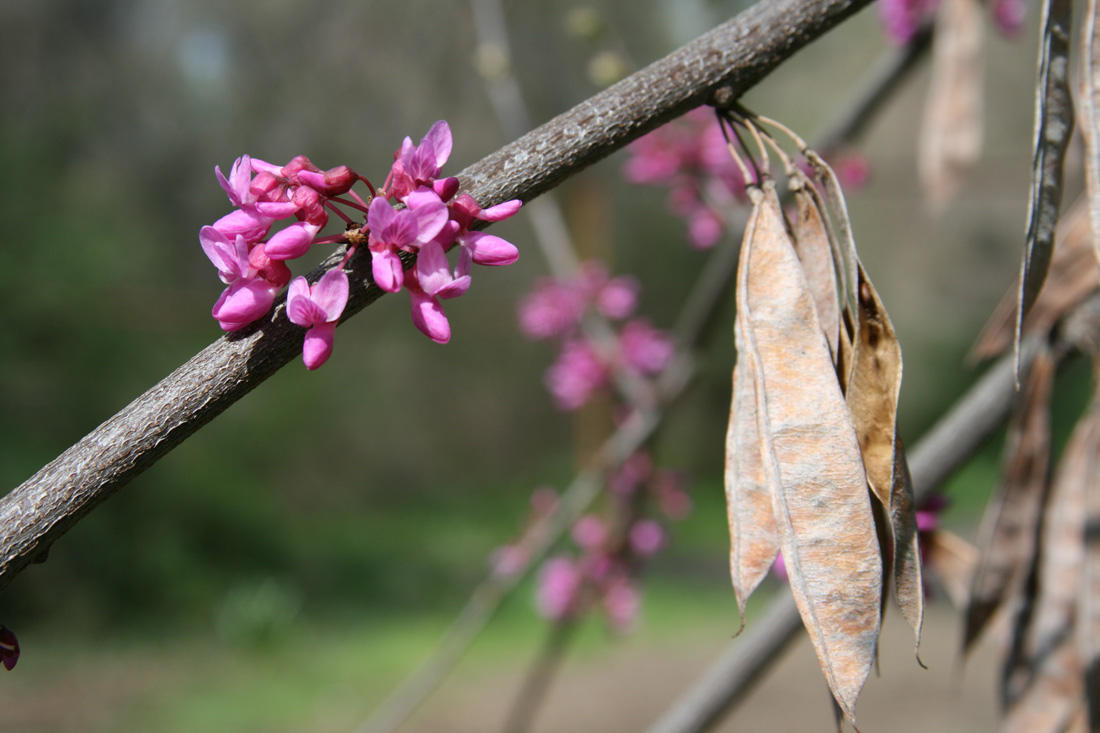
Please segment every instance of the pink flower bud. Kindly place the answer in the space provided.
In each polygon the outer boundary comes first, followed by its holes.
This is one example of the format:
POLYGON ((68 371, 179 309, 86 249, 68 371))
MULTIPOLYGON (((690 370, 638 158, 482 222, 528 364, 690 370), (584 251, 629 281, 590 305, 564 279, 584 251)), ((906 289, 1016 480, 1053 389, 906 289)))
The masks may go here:
POLYGON ((647 557, 656 553, 664 545, 665 534, 663 529, 659 523, 651 519, 644 519, 635 523, 631 529, 629 539, 631 548, 639 557, 647 557))
POLYGON ((575 543, 584 550, 594 550, 602 546, 606 539, 606 530, 601 520, 592 515, 585 515, 578 519, 572 530, 572 536, 575 543))
POLYGON ((9 671, 13 669, 19 659, 20 653, 19 645, 16 637, 13 632, 4 626, 0 626, 0 663, 9 671))

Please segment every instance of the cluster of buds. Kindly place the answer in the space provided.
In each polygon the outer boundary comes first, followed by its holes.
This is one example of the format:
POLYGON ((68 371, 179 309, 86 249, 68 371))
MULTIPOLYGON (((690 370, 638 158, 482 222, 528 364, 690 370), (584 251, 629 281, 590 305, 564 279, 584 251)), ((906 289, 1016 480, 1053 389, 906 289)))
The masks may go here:
POLYGON ((582 407, 595 392, 609 384, 618 371, 643 376, 656 375, 667 365, 673 353, 673 343, 667 334, 653 327, 643 318, 630 318, 636 308, 639 289, 637 281, 629 277, 609 277, 605 268, 597 262, 588 262, 576 277, 568 279, 547 278, 538 283, 534 291, 526 297, 519 307, 520 328, 526 337, 537 340, 554 339, 560 342, 560 353, 545 375, 545 383, 559 409, 569 411, 582 407), (614 340, 608 343, 588 338, 581 324, 590 310, 622 325, 614 340))
MULTIPOLYGON (((571 535, 576 550, 554 556, 543 563, 537 578, 536 603, 539 614, 550 621, 561 622, 577 619, 591 609, 600 608, 613 631, 627 632, 635 625, 642 600, 636 580, 641 564, 666 544, 665 522, 682 520, 690 513, 692 503, 682 487, 682 478, 673 472, 654 468, 648 454, 638 453, 631 457, 608 481, 608 498, 604 515, 586 514, 574 523, 571 535), (652 518, 658 512, 662 519, 652 518)), ((532 496, 532 515, 527 529, 518 541, 499 549, 494 556, 494 572, 502 578, 520 572, 529 560, 530 548, 557 507, 557 494, 543 487, 532 496)))
POLYGON ((498 237, 470 229, 476 221, 495 222, 513 215, 522 205, 517 199, 484 210, 469 194, 458 194, 459 179, 438 177, 452 149, 451 130, 445 121, 436 122, 417 146, 407 136, 394 155, 394 162, 382 188, 375 190, 370 181, 344 165, 323 172, 303 155, 280 167, 245 155, 235 161, 228 178, 216 167, 217 178, 236 210, 200 230, 200 243, 226 285, 211 313, 225 331, 236 331, 267 315, 279 291, 289 283, 286 313, 291 322, 307 328, 302 355, 308 369, 318 368, 331 354, 335 327, 347 303, 350 285, 343 268, 362 244, 371 252, 373 281, 386 292, 409 291, 414 324, 432 340, 442 344, 450 340, 450 326, 439 300, 457 297, 469 289, 471 264, 508 265, 518 259, 517 247, 498 237), (293 279, 286 261, 304 256, 314 244, 344 244, 347 248, 342 262, 311 285, 302 277, 293 279), (345 222, 345 231, 338 235, 318 237, 333 212, 345 222), (462 249, 457 267, 452 271, 445 254, 455 243, 462 249), (405 273, 401 252, 417 255, 416 266, 405 273), (371 191, 366 201, 351 188, 361 180, 371 191), (269 236, 275 221, 293 217, 295 221, 269 236), (354 211, 358 223, 340 207, 354 211))

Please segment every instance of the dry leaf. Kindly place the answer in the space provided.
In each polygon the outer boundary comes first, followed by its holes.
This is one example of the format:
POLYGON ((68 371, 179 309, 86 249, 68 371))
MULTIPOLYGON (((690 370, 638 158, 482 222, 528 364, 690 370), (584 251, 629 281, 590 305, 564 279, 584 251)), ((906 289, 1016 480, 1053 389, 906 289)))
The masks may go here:
MULTIPOLYGON (((774 562, 779 546, 778 534, 772 502, 772 492, 765 479, 757 421, 755 383, 750 359, 746 358, 740 313, 735 324, 735 338, 738 360, 733 373, 733 393, 729 429, 727 435, 725 467, 725 485, 731 546, 730 555, 731 578, 743 624, 746 602, 774 562)), ((749 230, 754 226, 750 221, 749 230)))
POLYGON ((969 602, 970 590, 979 559, 979 553, 976 547, 952 532, 941 528, 926 534, 922 540, 925 554, 924 567, 930 570, 939 581, 952 604, 959 609, 965 609, 969 602))
POLYGON ((922 575, 921 557, 911 477, 904 450, 900 438, 896 438, 894 472, 890 510, 894 549, 893 573, 895 584, 895 597, 903 617, 914 630, 915 638, 915 648, 919 649, 924 610, 924 591, 922 575))
POLYGON ((1100 261, 1100 34, 1097 29, 1097 0, 1087 0, 1081 42, 1081 67, 1080 120, 1085 150, 1085 164, 1087 189, 1095 255, 1100 261))
POLYGON ((937 16, 933 38, 932 76, 919 142, 918 175, 926 200, 934 213, 942 213, 948 202, 957 194, 965 175, 979 157, 982 145, 983 111, 983 78, 984 74, 983 43, 984 14, 981 0, 944 0, 937 16))
POLYGON ((883 305, 861 265, 857 264, 858 274, 858 321, 850 383, 847 390, 847 402, 860 445, 867 477, 874 494, 889 514, 894 483, 897 410, 902 374, 901 352, 895 332, 883 305))
POLYGON ((1082 704, 1081 696, 1082 692, 1079 657, 1072 634, 1065 634, 1059 642, 1043 659, 1041 672, 1023 694, 1006 712, 1001 728, 1002 733, 1062 733, 1073 723, 1082 704))
POLYGON ((882 564, 859 447, 808 285, 795 252, 773 184, 767 181, 762 189, 750 188, 755 210, 742 247, 737 293, 738 307, 744 325, 745 355, 754 365, 758 422, 765 472, 771 485, 777 487, 774 506, 791 587, 832 693, 847 716, 853 719, 855 702, 873 664, 880 622, 879 605, 882 592, 882 564))
MULTIPOLYGON (((1088 469, 1088 483, 1085 500, 1083 560, 1076 621, 1077 631, 1076 641, 1082 658, 1089 721, 1092 730, 1100 729, 1100 464, 1100 393, 1094 393, 1091 408, 1082 421, 1088 420, 1088 433, 1086 453, 1091 463, 1088 469)), ((1094 372, 1100 371, 1100 366, 1094 362, 1094 372)))
POLYGON ((1043 29, 1040 43, 1039 72, 1036 90, 1035 141, 1031 191, 1025 251, 1022 263, 1016 325, 1016 370, 1019 371, 1019 346, 1025 318, 1041 289, 1050 265, 1054 233, 1062 197, 1062 173, 1064 156, 1074 125, 1073 104, 1069 86, 1069 40, 1072 11, 1072 0, 1047 0, 1043 5, 1043 29))
MULTIPOLYGON (((1035 574, 1028 588, 1034 588, 1034 598, 1025 602, 1019 615, 1023 628, 1019 629, 1003 674, 1005 699, 1009 705, 1026 695, 1029 687, 1042 683, 1039 677, 1050 672, 1046 661, 1066 637, 1072 639, 1082 571, 1086 490, 1095 476, 1095 415, 1090 411, 1078 423, 1064 451, 1044 501, 1038 558, 1035 563, 1035 574)), ((1079 689, 1067 703, 1074 708, 1079 700, 1079 689)), ((1058 667, 1056 674, 1063 674, 1064 670, 1058 667)))
MULTIPOLYGON (((1082 195, 1058 221, 1057 236, 1046 284, 1039 294, 1023 324, 1023 334, 1036 333, 1047 334, 1057 322, 1100 287, 1100 268, 1095 255, 1095 237, 1089 222, 1088 199, 1082 195)), ((1005 294, 982 331, 968 357, 972 361, 994 357, 1006 351, 1013 343, 1019 286, 1018 282, 1005 294)))
POLYGON ((1043 350, 1036 356, 1019 404, 1008 429, 1003 476, 995 494, 987 507, 980 534, 981 561, 975 574, 967 608, 963 652, 968 651, 994 614, 1010 598, 1019 592, 1034 553, 1042 498, 1045 490, 1050 448, 1050 426, 1049 405, 1054 373, 1054 360, 1049 351, 1043 350))

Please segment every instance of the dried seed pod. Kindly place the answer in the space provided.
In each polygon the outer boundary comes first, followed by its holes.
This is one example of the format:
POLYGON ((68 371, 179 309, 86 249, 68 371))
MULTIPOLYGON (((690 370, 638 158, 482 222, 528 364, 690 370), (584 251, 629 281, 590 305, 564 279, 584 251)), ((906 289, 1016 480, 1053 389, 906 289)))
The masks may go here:
POLYGON ((1009 426, 1002 479, 986 510, 980 534, 981 561, 975 573, 966 614, 963 652, 967 652, 993 616, 1007 600, 1019 593, 1034 552, 1042 498, 1046 483, 1050 449, 1050 397, 1054 373, 1054 359, 1048 350, 1040 352, 1032 366, 1020 404, 1009 426))
POLYGON ((745 357, 752 360, 755 375, 757 416, 765 475, 775 490, 773 504, 791 587, 832 693, 846 716, 853 719, 855 701, 873 665, 880 623, 879 606, 882 594, 882 562, 859 446, 817 315, 814 300, 793 246, 773 183, 766 181, 762 189, 750 188, 755 210, 742 249, 736 301, 744 324, 745 357))
POLYGON ((738 359, 733 375, 733 393, 729 427, 727 435, 725 467, 725 486, 731 543, 730 558, 731 577, 743 624, 746 602, 772 565, 780 548, 772 500, 773 489, 767 484, 761 456, 761 446, 757 423, 755 379, 752 370, 752 360, 748 358, 739 314, 734 328, 738 359))
POLYGON ((941 213, 960 188, 965 175, 977 160, 982 147, 984 70, 983 45, 984 12, 980 0, 945 0, 937 16, 933 41, 932 75, 919 142, 918 175, 926 198, 933 212, 941 213))

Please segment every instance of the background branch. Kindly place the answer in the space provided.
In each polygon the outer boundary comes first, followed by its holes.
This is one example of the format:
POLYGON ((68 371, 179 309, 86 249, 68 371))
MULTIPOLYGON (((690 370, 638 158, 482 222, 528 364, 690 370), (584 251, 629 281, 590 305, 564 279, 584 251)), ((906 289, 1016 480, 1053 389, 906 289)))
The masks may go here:
MULTIPOLYGON (((791 55, 868 4, 871 0, 791 0, 761 3, 459 173, 464 189, 486 207, 514 198, 528 201, 663 123, 706 101, 716 87, 727 86, 740 96, 791 55)), ((32 560, 43 558, 50 545, 97 505, 295 357, 302 343, 302 331, 281 317, 277 303, 272 319, 216 341, 0 500, 0 591, 32 560)), ((369 280, 369 259, 357 256, 350 264, 352 291, 344 319, 365 308, 382 294, 369 280)), ((339 253, 325 262, 323 268, 335 266, 339 253)))

